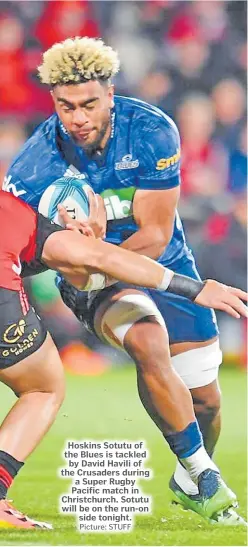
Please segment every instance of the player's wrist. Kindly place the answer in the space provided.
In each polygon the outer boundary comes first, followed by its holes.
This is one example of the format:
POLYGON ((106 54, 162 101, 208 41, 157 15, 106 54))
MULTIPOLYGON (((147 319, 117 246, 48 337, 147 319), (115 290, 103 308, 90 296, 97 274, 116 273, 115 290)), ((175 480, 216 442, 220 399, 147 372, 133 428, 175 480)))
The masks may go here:
POLYGON ((163 268, 163 277, 161 282, 157 288, 162 291, 168 290, 169 285, 170 285, 174 275, 175 275, 173 271, 167 268, 163 268))
POLYGON ((190 277, 175 273, 171 269, 165 268, 164 276, 162 281, 158 289, 161 290, 166 290, 167 292, 176 294, 176 295, 184 297, 194 302, 198 295, 202 290, 205 284, 205 282, 191 278, 190 277))

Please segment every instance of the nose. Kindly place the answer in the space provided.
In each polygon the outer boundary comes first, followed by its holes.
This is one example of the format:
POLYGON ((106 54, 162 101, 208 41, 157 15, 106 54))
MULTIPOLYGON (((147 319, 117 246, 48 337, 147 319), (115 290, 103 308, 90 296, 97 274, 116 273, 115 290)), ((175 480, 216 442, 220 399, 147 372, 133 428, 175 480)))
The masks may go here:
POLYGON ((84 112, 80 109, 77 109, 73 111, 72 123, 75 125, 80 126, 80 127, 86 124, 88 120, 88 119, 84 112))

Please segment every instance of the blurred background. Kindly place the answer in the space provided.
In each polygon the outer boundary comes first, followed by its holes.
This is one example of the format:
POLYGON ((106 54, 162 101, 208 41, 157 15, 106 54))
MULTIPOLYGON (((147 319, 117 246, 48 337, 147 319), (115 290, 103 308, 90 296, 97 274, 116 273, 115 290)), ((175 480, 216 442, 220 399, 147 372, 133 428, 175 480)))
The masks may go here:
MULTIPOLYGON (((16 1, 0 2, 0 175, 2 180, 13 157, 37 125, 52 113, 52 104, 47 89, 42 87, 37 80, 36 69, 41 60, 41 53, 54 43, 76 35, 102 38, 119 51, 122 69, 115 81, 117 94, 136 96, 161 108, 173 118, 179 126, 182 142, 182 192, 180 211, 190 245, 194 252, 202 278, 210 277, 246 290, 246 227, 247 219, 246 196, 247 160, 246 99, 246 74, 247 56, 246 33, 246 1, 175 1, 171 0, 117 1, 60 0, 56 1, 16 1)), ((28 290, 32 300, 45 320, 60 350, 65 366, 76 373, 99 374, 111 366, 120 366, 127 358, 97 341, 94 336, 87 333, 61 301, 53 282, 54 273, 48 272, 30 280, 28 290)), ((218 314, 222 345, 226 361, 244 366, 246 351, 246 337, 244 321, 237 321, 222 314, 218 314)))

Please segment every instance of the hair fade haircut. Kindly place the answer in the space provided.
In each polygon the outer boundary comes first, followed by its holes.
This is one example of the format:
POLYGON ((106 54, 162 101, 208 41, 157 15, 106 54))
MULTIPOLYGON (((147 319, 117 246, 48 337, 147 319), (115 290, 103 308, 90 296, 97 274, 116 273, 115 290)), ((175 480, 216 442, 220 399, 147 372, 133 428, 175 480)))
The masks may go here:
POLYGON ((38 68, 39 77, 42 83, 47 84, 51 86, 84 83, 91 80, 107 81, 118 72, 120 64, 117 53, 111 47, 107 46, 101 39, 97 39, 85 37, 76 37, 67 39, 61 43, 56 43, 43 54, 43 62, 38 68))

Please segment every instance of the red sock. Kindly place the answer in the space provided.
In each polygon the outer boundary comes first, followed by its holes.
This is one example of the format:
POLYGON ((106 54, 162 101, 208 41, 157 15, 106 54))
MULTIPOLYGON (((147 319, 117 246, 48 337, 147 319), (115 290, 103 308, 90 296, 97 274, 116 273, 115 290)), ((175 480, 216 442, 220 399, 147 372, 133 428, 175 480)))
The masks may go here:
POLYGON ((0 450, 0 500, 6 498, 7 492, 12 483, 14 478, 18 472, 24 464, 15 459, 14 457, 4 451, 0 450))
POLYGON ((13 481, 13 478, 6 469, 6 468, 1 465, 0 466, 0 499, 5 498, 7 493, 7 491, 11 485, 13 481))

